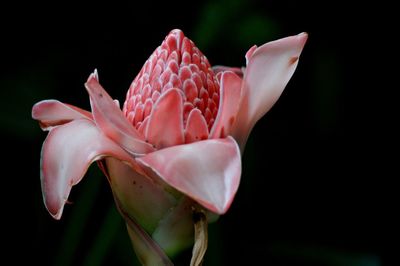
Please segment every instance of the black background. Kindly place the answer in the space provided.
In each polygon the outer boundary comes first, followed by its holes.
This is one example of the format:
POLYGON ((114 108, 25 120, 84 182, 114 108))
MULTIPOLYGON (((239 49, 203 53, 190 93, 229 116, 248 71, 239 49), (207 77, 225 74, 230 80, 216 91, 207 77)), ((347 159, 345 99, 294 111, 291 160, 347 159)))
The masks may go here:
MULTIPOLYGON (((59 4, 17 3, 2 9, 1 24, 2 36, 0 90, 1 129, 4 151, 3 155, 2 212, 3 241, 6 245, 5 257, 16 263, 39 263, 43 265, 66 264, 82 265, 100 229, 100 223, 113 203, 106 179, 93 167, 90 175, 98 175, 74 188, 71 198, 76 203, 67 207, 61 221, 53 221, 43 206, 39 178, 39 159, 41 144, 45 136, 30 116, 31 107, 37 101, 51 98, 89 109, 89 100, 82 84, 94 68, 98 68, 102 84, 112 96, 123 102, 127 88, 144 62, 172 28, 180 28, 193 40, 213 64, 244 65, 244 54, 250 46, 304 31, 309 32, 309 38, 295 73, 277 104, 253 129, 243 159, 243 171, 241 187, 229 212, 210 228, 212 235, 206 265, 395 265, 398 260, 398 194, 396 185, 398 158, 396 144, 398 136, 393 129, 398 123, 395 92, 399 84, 391 81, 398 51, 395 40, 396 32, 391 29, 396 19, 384 3, 352 5, 335 1, 315 4, 287 1, 263 1, 152 2, 122 4, 112 3, 74 4, 66 1, 59 4), (95 208, 83 223, 80 239, 66 241, 70 226, 73 215, 73 209, 78 207, 80 198, 90 193, 90 187, 95 181, 99 188, 93 199, 95 208), (63 245, 78 243, 69 261, 62 261, 63 245)), ((103 252, 101 265, 135 265, 124 227, 121 221, 115 242, 103 252)), ((191 253, 176 259, 180 264, 191 253)))

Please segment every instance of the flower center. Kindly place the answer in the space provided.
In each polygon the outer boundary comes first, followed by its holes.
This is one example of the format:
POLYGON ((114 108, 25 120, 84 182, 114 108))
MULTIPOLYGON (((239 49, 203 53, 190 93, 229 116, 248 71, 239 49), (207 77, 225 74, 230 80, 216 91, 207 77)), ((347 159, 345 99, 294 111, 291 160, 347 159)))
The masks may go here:
POLYGON ((145 63, 141 70, 130 86, 123 109, 123 113, 134 126, 139 130, 141 124, 148 118, 154 105, 159 97, 164 93, 170 89, 175 88, 182 92, 183 100, 183 121, 185 126, 190 111, 195 108, 199 109, 204 117, 210 131, 217 114, 219 102, 219 83, 216 78, 207 59, 191 40, 184 36, 183 31, 173 29, 158 48, 153 53, 145 63))

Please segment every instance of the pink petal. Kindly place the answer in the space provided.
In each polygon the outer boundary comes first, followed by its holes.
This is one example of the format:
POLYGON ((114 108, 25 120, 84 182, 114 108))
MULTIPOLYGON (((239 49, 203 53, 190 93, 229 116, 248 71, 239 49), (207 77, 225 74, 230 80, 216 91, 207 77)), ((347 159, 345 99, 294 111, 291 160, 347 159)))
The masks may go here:
POLYGON ((147 142, 151 143, 158 149, 175 145, 184 144, 183 115, 182 116, 183 109, 183 101, 180 92, 176 89, 171 89, 161 95, 161 96, 153 107, 145 134, 147 142))
POLYGON ((190 144, 175 146, 156 151, 145 156, 137 159, 137 161, 150 168, 171 186, 192 198, 208 209, 219 214, 225 213, 228 209, 238 188, 240 179, 241 169, 241 164, 240 151, 234 139, 230 137, 223 139, 212 139, 196 142, 190 144))
POLYGON ((253 54, 257 48, 256 44, 255 46, 254 44, 247 52, 245 56, 246 60, 246 65, 249 65, 249 61, 250 59, 253 55, 253 54))
POLYGON ((239 109, 241 97, 241 93, 242 79, 232 72, 228 71, 222 73, 220 87, 220 100, 218 112, 214 123, 210 133, 210 138, 221 138, 225 137, 230 134, 231 129, 234 123, 239 109))
POLYGON ((39 120, 41 128, 44 130, 48 130, 54 126, 62 125, 76 119, 86 118, 91 120, 93 119, 91 113, 87 111, 71 105, 60 102, 56 100, 45 100, 35 104, 32 109, 32 119, 39 120))
POLYGON ((204 117, 199 109, 192 109, 189 114, 185 130, 185 143, 190 143, 201 140, 207 139, 209 134, 208 131, 208 127, 206 121, 204 117))
POLYGON ((95 121, 97 125, 103 132, 107 136, 122 146, 131 153, 135 155, 145 154, 155 150, 152 146, 144 141, 144 137, 130 124, 116 104, 98 82, 95 74, 92 74, 85 85, 90 96, 92 110, 95 121))
POLYGON ((128 162, 134 163, 129 155, 115 143, 103 135, 92 121, 84 119, 79 119, 66 124, 52 129, 49 133, 42 147, 41 164, 41 179, 44 202, 50 214, 57 220, 61 217, 64 205, 68 198, 72 186, 76 184, 81 180, 91 163, 105 156, 112 156, 128 162))
POLYGON ((300 33, 302 34, 281 39, 267 43, 256 49, 253 45, 246 55, 248 63, 244 76, 244 81, 242 101, 239 112, 238 118, 234 126, 232 134, 238 142, 242 150, 249 134, 255 124, 273 105, 278 99, 295 70, 301 53, 307 39, 307 33, 300 33))

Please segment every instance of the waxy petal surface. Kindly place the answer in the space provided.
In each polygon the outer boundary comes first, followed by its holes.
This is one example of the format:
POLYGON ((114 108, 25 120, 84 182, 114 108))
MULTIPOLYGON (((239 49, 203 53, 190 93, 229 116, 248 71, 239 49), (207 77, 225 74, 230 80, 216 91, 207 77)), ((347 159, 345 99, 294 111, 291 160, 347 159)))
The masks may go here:
POLYGON ((212 139, 196 142, 189 144, 175 146, 156 151, 145 156, 137 159, 138 162, 150 168, 166 182, 173 187, 192 198, 208 209, 216 213, 221 214, 225 213, 228 209, 238 188, 240 179, 241 169, 241 163, 240 152, 236 142, 230 137, 223 139, 212 139))
POLYGON ((41 168, 41 180, 44 202, 50 214, 57 219, 61 217, 64 205, 68 198, 72 186, 77 184, 83 177, 91 163, 106 156, 111 156, 124 161, 132 162, 132 158, 124 150, 111 140, 103 135, 92 121, 84 119, 80 119, 52 129, 49 133, 42 147, 41 168))

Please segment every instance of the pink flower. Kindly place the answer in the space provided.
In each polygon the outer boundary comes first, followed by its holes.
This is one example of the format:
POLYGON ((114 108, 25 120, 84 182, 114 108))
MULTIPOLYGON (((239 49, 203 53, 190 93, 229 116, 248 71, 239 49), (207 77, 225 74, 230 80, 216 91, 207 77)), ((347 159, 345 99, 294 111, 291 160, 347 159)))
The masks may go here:
POLYGON ((100 85, 96 70, 88 79, 85 85, 90 97, 92 113, 55 100, 45 100, 33 106, 32 115, 49 134, 43 144, 41 162, 41 180, 44 202, 47 209, 54 218, 60 219, 72 186, 81 180, 90 164, 97 161, 110 182, 117 206, 126 221, 134 247, 143 263, 152 262, 153 257, 166 263, 168 259, 163 252, 170 256, 193 243, 192 206, 199 204, 210 213, 223 214, 229 209, 239 185, 241 170, 241 155, 250 132, 254 125, 276 102, 296 68, 300 54, 308 36, 304 33, 271 42, 258 47, 254 46, 246 53, 247 68, 211 67, 207 59, 191 41, 179 30, 173 30, 149 58, 129 88, 122 112, 118 101, 114 101, 100 85))

